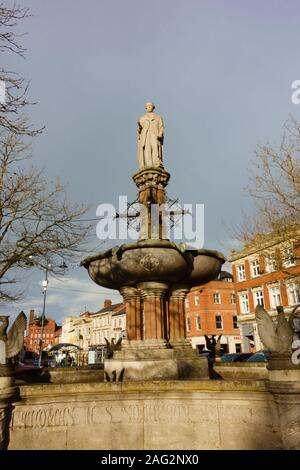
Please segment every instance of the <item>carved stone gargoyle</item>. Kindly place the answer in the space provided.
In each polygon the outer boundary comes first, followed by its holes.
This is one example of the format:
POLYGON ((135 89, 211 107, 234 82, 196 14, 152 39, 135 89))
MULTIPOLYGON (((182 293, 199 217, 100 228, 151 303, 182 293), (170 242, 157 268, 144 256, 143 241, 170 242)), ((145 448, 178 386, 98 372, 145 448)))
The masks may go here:
POLYGON ((112 358, 114 354, 114 351, 117 351, 121 349, 122 337, 118 339, 117 343, 116 344, 114 339, 113 337, 110 343, 107 338, 105 338, 107 350, 106 355, 108 359, 112 358))
POLYGON ((220 341, 222 336, 222 334, 219 335, 217 339, 215 334, 211 335, 211 339, 209 336, 205 335, 206 347, 207 350, 210 351, 211 355, 212 358, 215 359, 215 357, 220 357, 221 349, 221 345, 220 341))
POLYGON ((283 307, 278 305, 277 310, 278 314, 277 319, 277 324, 275 324, 265 309, 261 305, 257 305, 255 312, 255 314, 259 336, 265 348, 271 353, 271 357, 287 357, 291 356, 292 350, 292 345, 295 333, 294 325, 293 321, 299 306, 298 304, 292 311, 288 319, 286 319, 283 307))
POLYGON ((0 450, 5 450, 8 448, 9 440, 9 427, 13 408, 11 404, 16 398, 16 387, 14 387, 14 379, 12 375, 12 368, 9 363, 19 354, 23 346, 24 336, 24 332, 26 328, 26 316, 22 311, 16 319, 7 334, 7 330, 9 325, 9 317, 1 315, 0 318, 0 450))
POLYGON ((7 365, 7 360, 11 360, 20 353, 23 346, 24 338, 24 334, 26 327, 26 315, 22 311, 17 317, 14 322, 12 326, 7 333, 9 322, 9 316, 0 316, 0 365, 7 365))

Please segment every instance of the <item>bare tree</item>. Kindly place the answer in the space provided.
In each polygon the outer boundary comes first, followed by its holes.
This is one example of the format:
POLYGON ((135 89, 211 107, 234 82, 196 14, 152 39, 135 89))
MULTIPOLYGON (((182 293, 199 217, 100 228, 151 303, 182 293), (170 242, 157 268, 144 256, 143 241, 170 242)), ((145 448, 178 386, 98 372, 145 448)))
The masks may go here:
POLYGON ((274 232, 282 234, 287 233, 293 228, 298 226, 300 221, 300 124, 295 119, 291 118, 285 123, 284 130, 284 134, 280 145, 278 148, 267 145, 258 148, 256 153, 255 172, 251 175, 250 184, 248 188, 250 195, 255 198, 258 218, 262 227, 265 232, 274 232))
POLYGON ((24 109, 30 104, 34 104, 29 101, 26 96, 28 88, 28 82, 13 71, 8 70, 3 67, 4 59, 6 53, 12 53, 18 55, 20 58, 24 58, 24 54, 26 50, 20 42, 21 35, 16 33, 16 28, 21 21, 29 17, 29 10, 14 4, 9 8, 2 3, 0 3, 0 54, 1 58, 0 75, 0 81, 5 87, 5 101, 0 103, 0 127, 19 134, 34 136, 42 131, 42 129, 34 129, 23 117, 24 109))
MULTIPOLYGON (((294 261, 299 260, 300 238, 300 123, 290 117, 284 126, 284 132, 280 145, 276 147, 268 144, 258 147, 254 164, 254 168, 250 176, 250 181, 247 190, 249 195, 255 200, 255 211, 253 216, 244 213, 242 226, 234 231, 234 235, 245 247, 250 246, 267 257, 271 252, 278 269, 284 271, 290 254, 288 248, 286 258, 283 250, 291 244, 295 247, 294 254, 294 261)), ((291 275, 291 269, 286 270, 291 275)))
POLYGON ((83 246, 87 239, 90 226, 82 222, 82 217, 88 209, 81 205, 71 204, 67 201, 64 188, 59 182, 50 185, 42 171, 30 165, 29 147, 23 141, 21 136, 13 132, 1 131, 0 136, 0 300, 16 300, 21 293, 11 289, 18 279, 18 271, 28 267, 32 256, 44 265, 46 260, 54 265, 58 265, 58 257, 67 261, 74 260, 74 256, 82 254, 83 246))

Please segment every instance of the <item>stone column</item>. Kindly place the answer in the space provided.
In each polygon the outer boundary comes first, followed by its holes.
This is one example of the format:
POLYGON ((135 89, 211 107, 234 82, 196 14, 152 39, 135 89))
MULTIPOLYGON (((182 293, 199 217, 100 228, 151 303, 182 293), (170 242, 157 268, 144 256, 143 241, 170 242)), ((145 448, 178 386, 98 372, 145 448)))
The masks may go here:
POLYGON ((164 297, 168 288, 168 284, 159 282, 144 282, 137 285, 143 299, 144 326, 143 339, 146 340, 166 340, 165 321, 165 304, 164 297))
POLYGON ((126 308, 126 335, 128 341, 138 340, 142 340, 142 307, 141 296, 137 288, 129 286, 125 286, 120 289, 120 292, 123 297, 126 308))
POLYGON ((183 286, 177 287, 171 290, 168 304, 168 312, 169 334, 169 340, 171 344, 179 340, 186 340, 186 327, 185 304, 185 299, 190 289, 190 288, 183 286))
POLYGON ((166 229, 165 218, 162 213, 158 211, 158 206, 165 203, 166 199, 165 188, 169 181, 170 175, 163 167, 150 167, 146 168, 143 168, 133 175, 133 179, 139 191, 139 203, 142 205, 140 217, 140 239, 160 239, 166 237, 166 229), (153 205, 159 205, 156 207, 153 205))

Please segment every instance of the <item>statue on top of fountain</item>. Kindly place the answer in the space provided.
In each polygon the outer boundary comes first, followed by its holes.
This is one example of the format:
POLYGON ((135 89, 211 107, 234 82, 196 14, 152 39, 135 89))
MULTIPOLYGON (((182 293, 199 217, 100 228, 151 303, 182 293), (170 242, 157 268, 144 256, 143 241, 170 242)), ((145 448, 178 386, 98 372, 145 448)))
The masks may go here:
POLYGON ((152 102, 147 102, 145 106, 147 113, 138 120, 138 156, 139 168, 140 170, 148 167, 159 167, 163 168, 163 148, 164 126, 162 117, 158 115, 154 112, 155 106, 152 102))

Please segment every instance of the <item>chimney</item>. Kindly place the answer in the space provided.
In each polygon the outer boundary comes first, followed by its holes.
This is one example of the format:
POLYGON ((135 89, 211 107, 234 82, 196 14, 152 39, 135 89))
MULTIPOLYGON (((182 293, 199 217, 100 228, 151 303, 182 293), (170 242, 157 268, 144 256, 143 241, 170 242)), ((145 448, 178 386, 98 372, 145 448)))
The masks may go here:
POLYGON ((111 307, 112 303, 113 302, 109 299, 105 299, 107 300, 104 300, 104 308, 106 308, 111 307))
POLYGON ((34 313, 34 309, 31 309, 29 313, 29 324, 33 324, 34 322, 34 315, 35 317, 34 313))

